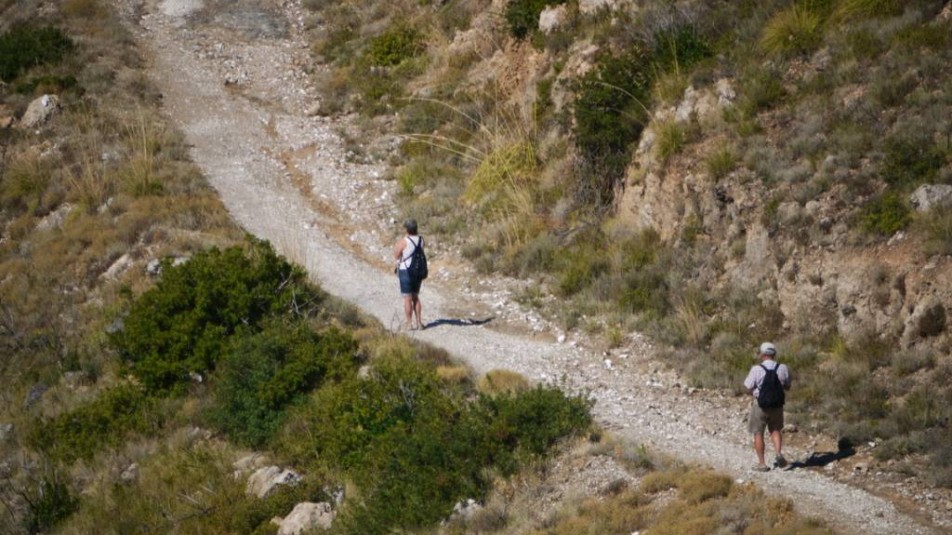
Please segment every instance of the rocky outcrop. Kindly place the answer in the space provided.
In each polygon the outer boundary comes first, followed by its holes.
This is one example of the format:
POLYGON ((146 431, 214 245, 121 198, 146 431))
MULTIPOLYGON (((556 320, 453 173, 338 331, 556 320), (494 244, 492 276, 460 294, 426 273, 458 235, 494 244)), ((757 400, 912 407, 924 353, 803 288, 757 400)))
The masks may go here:
MULTIPOLYGON (((698 270, 697 281, 713 289, 752 292, 766 305, 780 308, 786 328, 801 332, 834 331, 851 342, 871 337, 894 341, 906 348, 923 346, 940 347, 949 340, 947 314, 952 302, 952 259, 942 256, 928 259, 918 246, 899 233, 883 245, 854 245, 849 222, 853 205, 843 202, 845 185, 839 184, 808 200, 784 194, 785 184, 795 184, 816 173, 831 175, 843 171, 844 165, 833 155, 815 167, 798 164, 777 172, 780 184, 766 184, 742 165, 722 176, 713 176, 701 163, 717 146, 718 140, 701 140, 673 161, 661 161, 657 149, 661 124, 687 125, 717 119, 736 97, 730 81, 722 80, 707 88, 686 90, 679 104, 657 112, 640 138, 617 209, 617 219, 629 228, 656 230, 664 241, 676 247, 686 246, 686 238, 704 240, 709 255, 698 270)), ((920 213, 952 205, 952 185, 923 185, 910 196, 910 202, 920 213)))
POLYGON ((935 208, 952 206, 952 185, 942 184, 935 185, 927 184, 919 187, 910 195, 910 202, 917 211, 922 212, 927 212, 935 208))
POLYGON ((246 494, 257 496, 259 498, 263 498, 267 496, 279 486, 284 485, 294 485, 301 481, 302 476, 292 470, 286 469, 282 469, 276 466, 269 466, 256 470, 249 478, 246 487, 246 494))
POLYGON ((330 528, 337 514, 328 502, 315 503, 303 502, 296 505, 290 514, 282 519, 275 519, 271 521, 279 525, 278 535, 296 535, 318 529, 325 530, 330 528))
POLYGON ((26 111, 18 124, 19 127, 28 129, 37 127, 48 121, 60 109, 59 102, 59 98, 55 95, 43 95, 30 103, 26 111))
POLYGON ((555 6, 548 6, 540 13, 538 28, 542 33, 548 34, 556 31, 563 27, 567 20, 568 16, 568 11, 565 5, 559 5, 555 6))

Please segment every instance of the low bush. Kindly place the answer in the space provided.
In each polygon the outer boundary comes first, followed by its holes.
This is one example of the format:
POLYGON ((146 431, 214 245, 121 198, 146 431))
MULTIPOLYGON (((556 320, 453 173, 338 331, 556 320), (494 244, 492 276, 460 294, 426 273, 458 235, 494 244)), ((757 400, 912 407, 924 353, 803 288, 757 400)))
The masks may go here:
POLYGON ((770 55, 783 57, 810 53, 818 47, 822 41, 823 33, 823 21, 821 15, 797 3, 773 16, 764 27, 760 42, 760 46, 770 55))
POLYGON ((58 524, 72 514, 78 509, 79 499, 73 495, 65 482, 54 470, 47 469, 45 474, 37 481, 28 487, 20 496, 25 500, 27 508, 26 514, 22 522, 22 527, 28 533, 32 534, 47 533, 58 524))
POLYGON ((214 248, 198 253, 185 263, 176 266, 169 260, 163 261, 163 275, 159 282, 135 301, 123 321, 123 328, 110 337, 112 342, 132 371, 150 391, 179 390, 189 381, 189 372, 203 374, 212 370, 231 336, 237 333, 253 333, 259 331, 264 320, 273 317, 307 317, 315 313, 323 298, 321 292, 308 284, 304 271, 278 256, 268 243, 251 239, 246 250, 235 246, 224 250, 214 248))
POLYGON ((564 4, 567 0, 513 0, 507 3, 505 14, 505 18, 508 25, 510 34, 517 39, 522 39, 537 29, 540 15, 545 8, 549 6, 564 4))
POLYGON ((864 206, 860 218, 861 226, 865 231, 883 236, 889 236, 900 230, 904 229, 912 220, 911 211, 905 199, 899 194, 895 192, 888 192, 864 206))
POLYGON ((14 27, 0 36, 0 80, 11 82, 18 76, 34 66, 55 64, 61 61, 75 46, 73 42, 61 29, 50 26, 37 27, 25 25, 19 25, 14 27))
POLYGON ((509 370, 495 369, 488 372, 480 378, 477 384, 479 391, 483 394, 491 396, 503 394, 512 394, 528 390, 530 385, 528 380, 521 374, 509 370))
POLYGON ((947 151, 927 138, 903 138, 895 137, 887 140, 880 172, 881 176, 890 186, 905 189, 910 189, 921 184, 932 182, 946 163, 948 156, 947 151))
POLYGON ((281 424, 287 406, 304 401, 305 395, 325 381, 343 379, 356 371, 356 342, 348 335, 333 328, 319 334, 303 321, 289 325, 280 323, 266 327, 263 331, 239 338, 220 360, 213 381, 215 404, 209 411, 212 422, 238 444, 258 448, 266 443, 281 424))
POLYGON ((370 65, 382 67, 393 67, 421 53, 424 49, 420 33, 414 28, 405 23, 398 23, 393 25, 385 32, 371 39, 364 54, 364 61, 370 65))
POLYGON ((737 105, 745 117, 751 117, 778 104, 788 95, 782 83, 782 78, 778 72, 768 68, 754 68, 744 73, 741 80, 742 87, 737 105))
POLYGON ((67 462, 90 458, 106 446, 117 447, 125 443, 130 432, 148 433, 156 430, 158 422, 152 421, 154 404, 137 385, 124 384, 105 391, 92 401, 39 423, 29 434, 29 443, 38 450, 46 452, 51 458, 67 462))
POLYGON ((538 388, 518 393, 481 396, 471 401, 468 383, 443 382, 432 367, 406 356, 376 359, 367 378, 352 377, 320 389, 309 403, 296 409, 276 442, 279 451, 297 462, 329 464, 355 482, 359 494, 342 509, 338 528, 343 533, 387 533, 395 528, 413 530, 447 517, 455 503, 464 498, 481 499, 488 491, 491 473, 498 472, 509 475, 527 463, 543 457, 559 439, 584 431, 590 423, 589 404, 580 398, 570 398, 553 388, 538 388))

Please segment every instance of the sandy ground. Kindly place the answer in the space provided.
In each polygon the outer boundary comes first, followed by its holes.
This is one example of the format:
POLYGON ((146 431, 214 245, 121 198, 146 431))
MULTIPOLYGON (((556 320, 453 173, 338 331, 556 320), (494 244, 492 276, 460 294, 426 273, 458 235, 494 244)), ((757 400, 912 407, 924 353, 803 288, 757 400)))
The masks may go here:
MULTIPOLYGON (((279 3, 244 1, 223 2, 114 0, 128 15, 150 64, 150 72, 162 92, 168 115, 187 137, 194 159, 220 194, 234 219, 249 232, 272 242, 279 251, 304 266, 327 291, 353 303, 395 330, 402 324, 402 304, 388 258, 392 241, 398 234, 393 183, 383 180, 383 166, 352 163, 338 133, 346 121, 308 115, 321 98, 308 83, 307 68, 322 68, 311 64, 303 34, 304 15, 297 0, 279 3)), ((534 381, 560 384, 570 391, 586 393, 596 400, 595 413, 601 424, 623 438, 687 461, 705 464, 770 493, 791 498, 800 512, 822 518, 843 532, 868 534, 941 533, 952 530, 952 506, 948 494, 929 490, 915 483, 863 468, 860 455, 821 467, 752 474, 753 455, 744 426, 748 400, 687 388, 675 372, 666 371, 650 360, 651 346, 644 337, 632 332, 625 346, 608 352, 589 349, 583 334, 558 332, 508 299, 519 282, 480 279, 449 251, 428 243, 432 267, 422 295, 429 329, 408 334, 446 349, 481 373, 500 367, 519 371, 534 381)), ((790 435, 788 458, 795 460, 834 448, 829 442, 802 432, 790 435)))

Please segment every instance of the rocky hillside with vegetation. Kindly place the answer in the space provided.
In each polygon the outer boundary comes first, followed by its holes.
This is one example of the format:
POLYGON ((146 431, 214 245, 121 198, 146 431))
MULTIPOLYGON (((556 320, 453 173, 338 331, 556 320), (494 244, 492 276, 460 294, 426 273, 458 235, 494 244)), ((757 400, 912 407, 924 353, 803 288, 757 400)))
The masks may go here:
POLYGON ((390 162, 408 213, 418 214, 485 274, 500 273, 537 281, 522 297, 568 329, 579 329, 618 345, 631 330, 646 332, 687 368, 696 386, 736 389, 759 339, 777 340, 805 391, 792 409, 814 426, 857 443, 878 443, 877 457, 945 487, 950 484, 949 416, 950 340, 947 315, 952 298, 952 155, 949 90, 952 10, 944 1, 822 0, 750 2, 579 0, 454 1, 440 4, 403 2, 398 10, 371 2, 310 2, 314 54, 330 67, 314 73, 323 90, 320 113, 357 113, 366 132, 396 132, 404 142, 394 152, 369 144, 358 147, 357 156, 390 162))
MULTIPOLYGON (((798 390, 787 410, 808 431, 840 439, 843 450, 868 443, 877 470, 910 478, 944 496, 952 485, 952 362, 947 315, 952 298, 952 83, 952 9, 945 1, 851 0, 742 1, 560 0, 302 1, 312 63, 298 65, 322 95, 307 112, 340 119, 348 159, 384 166, 399 191, 399 211, 417 217, 448 257, 459 254, 485 278, 504 276, 531 281, 517 298, 556 325, 613 349, 635 332, 649 336, 660 362, 675 362, 694 388, 736 393, 758 342, 771 338, 796 374, 798 390)), ((141 2, 0 0, 0 471, 0 533, 298 533, 306 529, 343 533, 713 533, 828 533, 824 521, 802 518, 788 499, 764 496, 756 486, 616 440, 592 421, 591 401, 501 370, 478 377, 445 352, 396 334, 315 286, 301 269, 237 227, 189 156, 189 146, 162 113, 163 98, 145 73, 147 60, 124 22, 151 7, 141 2)), ((228 3, 208 0, 188 23, 202 24, 228 3)), ((237 2, 235 10, 279 12, 290 4, 237 2)), ((238 72, 221 83, 239 93, 243 79, 238 72)))

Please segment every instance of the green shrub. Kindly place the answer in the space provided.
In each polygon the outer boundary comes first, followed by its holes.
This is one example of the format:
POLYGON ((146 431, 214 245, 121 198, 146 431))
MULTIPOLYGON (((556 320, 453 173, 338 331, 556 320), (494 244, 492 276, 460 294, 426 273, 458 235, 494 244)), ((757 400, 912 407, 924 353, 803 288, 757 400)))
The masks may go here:
POLYGON ((880 170, 882 178, 891 186, 907 189, 926 183, 932 182, 946 162, 947 155, 945 150, 928 139, 918 138, 906 139, 894 138, 887 141, 884 157, 880 170))
POLYGON ((763 29, 760 45, 768 54, 776 56, 788 56, 806 54, 816 49, 822 41, 823 33, 823 22, 820 15, 799 4, 795 4, 773 16, 763 29))
POLYGON ((912 220, 911 212, 905 200, 898 193, 890 192, 882 195, 864 207, 860 216, 861 226, 865 231, 885 236, 889 236, 900 230, 904 229, 912 220))
POLYGON ((737 156, 732 148, 728 145, 724 145, 711 152, 704 161, 705 167, 712 179, 717 180, 725 177, 731 173, 736 167, 737 163, 737 156))
POLYGON ((544 9, 549 6, 564 4, 567 0, 512 0, 506 5, 505 18, 509 27, 510 34, 517 39, 523 39, 530 33, 535 31, 538 26, 539 17, 544 9))
POLYGON ((21 493, 28 506, 23 521, 23 528, 30 534, 48 533, 52 528, 75 512, 78 508, 79 500, 71 495, 69 488, 56 474, 48 469, 49 473, 45 475, 32 487, 21 493))
POLYGON ((654 35, 654 46, 652 52, 654 63, 662 70, 678 70, 687 68, 713 55, 713 47, 698 32, 694 26, 687 25, 672 29, 668 29, 661 31, 654 35))
POLYGON ((745 73, 742 79, 742 89, 739 101, 739 107, 746 116, 750 117, 779 103, 786 97, 786 91, 783 86, 781 77, 778 72, 768 68, 755 68, 745 73))
POLYGON ((398 65, 404 61, 417 55, 423 51, 423 44, 420 33, 414 28, 403 23, 392 25, 386 32, 371 39, 365 52, 364 59, 368 64, 373 66, 390 67, 398 65))
POLYGON ((34 66, 56 64, 69 52, 74 48, 73 41, 61 30, 52 26, 36 27, 22 25, 14 27, 0 36, 0 80, 11 82, 22 73, 34 66))
POLYGON ((124 384, 105 391, 92 401, 40 423, 30 432, 29 441, 33 447, 46 452, 54 459, 70 462, 80 459, 89 459, 106 446, 117 447, 125 443, 127 435, 132 432, 147 433, 155 430, 155 424, 147 417, 154 408, 153 402, 139 386, 124 384))
POLYGON ((215 403, 210 412, 211 420, 233 440, 241 445, 259 447, 268 441, 281 423, 288 405, 303 402, 306 394, 326 380, 340 380, 356 371, 356 342, 348 335, 333 328, 319 334, 303 321, 289 325, 281 323, 268 326, 261 332, 239 338, 219 361, 213 382, 215 403))
POLYGON ((133 303, 122 329, 110 338, 123 360, 131 366, 132 371, 151 392, 182 388, 189 379, 190 372, 203 374, 213 369, 230 336, 240 332, 249 333, 257 332, 265 318, 307 316, 314 313, 323 298, 320 291, 308 285, 304 271, 279 257, 268 243, 252 239, 246 251, 233 246, 223 251, 216 248, 198 253, 187 262, 174 267, 169 259, 163 263, 163 276, 154 288, 146 292, 133 303))
POLYGON ((582 431, 590 424, 589 404, 580 398, 568 398, 554 388, 539 388, 519 393, 480 397, 470 401, 466 384, 442 382, 433 367, 406 357, 376 359, 367 378, 351 377, 338 384, 324 386, 314 396, 312 402, 297 408, 277 443, 279 450, 298 462, 324 461, 356 483, 359 498, 348 502, 338 520, 341 533, 390 533, 393 529, 416 530, 448 516, 454 504, 465 498, 483 498, 488 490, 493 470, 509 475, 528 462, 545 455, 559 439, 582 431))
POLYGON ((616 182, 621 178, 630 159, 631 145, 638 140, 648 119, 647 105, 649 101, 651 77, 650 52, 644 48, 634 47, 621 56, 607 56, 599 60, 598 66, 580 79, 577 85, 574 107, 575 124, 574 128, 575 142, 581 156, 593 171, 583 178, 593 183, 581 185, 592 193, 582 200, 603 204, 611 201, 616 182))

